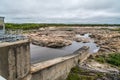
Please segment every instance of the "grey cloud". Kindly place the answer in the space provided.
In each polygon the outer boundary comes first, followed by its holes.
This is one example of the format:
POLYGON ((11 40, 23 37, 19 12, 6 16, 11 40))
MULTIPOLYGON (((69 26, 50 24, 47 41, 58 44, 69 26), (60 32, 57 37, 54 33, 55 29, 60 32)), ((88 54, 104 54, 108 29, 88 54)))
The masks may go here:
POLYGON ((6 22, 16 22, 20 23, 29 22, 33 22, 50 23, 119 23, 120 19, 120 8, 119 1, 117 0, 16 0, 1 0, 0 5, 0 15, 6 17, 6 22))

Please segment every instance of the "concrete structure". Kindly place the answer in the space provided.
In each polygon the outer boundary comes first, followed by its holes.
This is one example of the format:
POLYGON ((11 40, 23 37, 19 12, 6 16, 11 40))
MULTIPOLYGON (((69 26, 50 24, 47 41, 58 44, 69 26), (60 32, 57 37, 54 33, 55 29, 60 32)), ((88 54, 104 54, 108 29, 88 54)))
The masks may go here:
POLYGON ((0 46, 0 75, 8 80, 65 80, 69 73, 72 67, 73 67, 84 61, 90 54, 88 52, 88 47, 84 47, 78 50, 71 55, 65 56, 66 57, 61 57, 54 59, 38 63, 34 64, 30 64, 30 45, 28 40, 22 40, 18 41, 9 43, 1 43, 0 46))
POLYGON ((29 45, 29 41, 27 40, 20 40, 22 41, 18 41, 9 43, 4 42, 6 43, 0 43, 0 75, 8 80, 23 80, 21 79, 25 77, 29 74, 30 70, 30 54, 29 50, 30 52, 29 48, 30 49, 29 45))
POLYGON ((4 17, 0 17, 0 35, 3 35, 5 32, 5 26, 4 21, 4 17))
POLYGON ((34 63, 31 67, 31 79, 29 80, 65 80, 67 77, 72 67, 73 68, 75 66, 76 66, 82 62, 90 56, 90 54, 88 52, 88 48, 83 47, 83 48, 80 49, 75 52, 71 55, 70 55, 63 57, 58 58, 51 60, 35 64, 34 63))
MULTIPOLYGON (((14 34, 16 33, 12 34, 11 33, 5 34, 5 28, 4 17, 0 17, 0 43, 5 42, 12 42, 25 39, 28 38, 22 35, 18 35, 14 34)), ((12 30, 11 29, 11 31, 12 31, 12 30)))
MULTIPOLYGON (((30 65, 30 47, 29 40, 23 40, 19 39, 19 41, 15 40, 14 39, 14 37, 10 37, 12 36, 8 37, 7 36, 7 41, 10 38, 15 41, 13 42, 6 42, 8 41, 2 42, 0 44, 0 76, 1 76, 8 80, 65 80, 69 73, 72 67, 76 66, 77 65, 86 59, 90 54, 88 52, 88 48, 84 47, 78 50, 71 55, 65 56, 66 57, 61 57, 54 59, 43 62, 38 63, 30 65)), ((0 17, 0 35, 2 35, 3 36, 5 32, 4 17, 0 17)), ((18 36, 21 38, 23 37, 18 36)))

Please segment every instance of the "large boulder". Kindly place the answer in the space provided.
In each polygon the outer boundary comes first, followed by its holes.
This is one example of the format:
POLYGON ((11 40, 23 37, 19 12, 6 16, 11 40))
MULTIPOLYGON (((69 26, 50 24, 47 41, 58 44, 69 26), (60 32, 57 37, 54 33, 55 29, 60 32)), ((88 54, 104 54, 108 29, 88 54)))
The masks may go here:
POLYGON ((81 42, 86 43, 91 42, 90 38, 78 37, 77 36, 74 40, 77 42, 81 42))
POLYGON ((49 47, 54 48, 59 48, 67 46, 72 44, 72 41, 64 39, 60 37, 55 37, 47 36, 41 37, 43 36, 39 37, 35 36, 37 37, 32 38, 31 41, 32 43, 37 45, 49 47))

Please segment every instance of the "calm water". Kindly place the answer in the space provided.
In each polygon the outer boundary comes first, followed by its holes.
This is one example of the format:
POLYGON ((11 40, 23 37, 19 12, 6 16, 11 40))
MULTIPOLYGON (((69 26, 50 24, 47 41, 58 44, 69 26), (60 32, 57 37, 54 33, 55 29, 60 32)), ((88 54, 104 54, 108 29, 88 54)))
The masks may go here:
MULTIPOLYGON (((61 48, 56 49, 52 48, 38 46, 31 44, 30 46, 31 50, 30 48, 31 52, 30 50, 31 54, 31 63, 35 63, 48 60, 51 59, 64 56, 71 54, 80 48, 84 46, 86 46, 90 47, 89 52, 91 53, 95 53, 99 50, 99 46, 98 48, 97 46, 93 41, 92 39, 90 43, 75 42, 74 40, 72 43, 72 45, 61 48)), ((83 36, 87 38, 89 37, 86 33, 86 35, 83 36)))

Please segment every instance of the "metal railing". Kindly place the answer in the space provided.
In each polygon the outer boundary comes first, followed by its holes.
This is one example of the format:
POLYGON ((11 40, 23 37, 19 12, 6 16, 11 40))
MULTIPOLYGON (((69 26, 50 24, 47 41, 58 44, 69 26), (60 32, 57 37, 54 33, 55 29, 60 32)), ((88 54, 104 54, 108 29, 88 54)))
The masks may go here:
POLYGON ((22 31, 18 30, 12 31, 14 30, 7 30, 5 34, 0 34, 0 42, 14 42, 19 40, 23 40, 27 38, 26 37, 22 35, 22 31))

